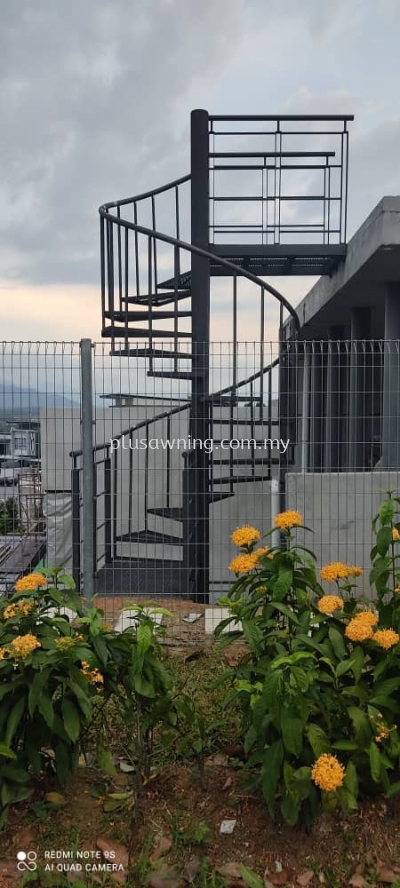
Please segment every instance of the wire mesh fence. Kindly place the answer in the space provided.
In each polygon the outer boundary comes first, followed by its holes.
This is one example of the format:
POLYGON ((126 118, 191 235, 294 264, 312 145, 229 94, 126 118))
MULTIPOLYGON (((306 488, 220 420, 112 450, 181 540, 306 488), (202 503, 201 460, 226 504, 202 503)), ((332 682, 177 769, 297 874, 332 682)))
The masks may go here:
MULTIPOLYGON (((214 343, 203 347, 209 370, 209 394, 201 399, 190 377, 190 352, 179 353, 180 374, 176 372, 177 356, 162 345, 159 358, 143 346, 111 355, 109 344, 77 343, 3 343, 0 356, 0 593, 7 594, 21 575, 41 566, 63 565, 86 598, 97 594, 109 618, 117 621, 120 608, 130 600, 166 600, 175 612, 181 629, 191 613, 194 626, 210 629, 220 615, 214 608, 235 577, 228 567, 236 552, 229 536, 238 525, 251 524, 266 533, 276 512, 286 507, 299 509, 314 535, 298 531, 299 539, 315 550, 319 564, 339 559, 367 568, 372 541, 370 524, 384 490, 399 488, 400 444, 399 408, 400 376, 399 343, 378 341, 348 342, 214 343), (196 413, 201 411, 205 436, 194 437, 196 413)), ((370 595, 367 571, 361 582, 362 592, 370 595)))

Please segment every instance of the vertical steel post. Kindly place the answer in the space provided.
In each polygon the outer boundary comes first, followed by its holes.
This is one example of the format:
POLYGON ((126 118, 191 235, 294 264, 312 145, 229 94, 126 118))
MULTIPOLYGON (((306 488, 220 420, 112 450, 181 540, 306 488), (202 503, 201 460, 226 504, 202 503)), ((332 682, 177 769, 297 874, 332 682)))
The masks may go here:
POLYGON ((81 426, 82 448, 82 469, 83 479, 82 484, 83 516, 82 541, 83 591, 84 597, 88 600, 92 599, 94 594, 94 493, 93 418, 92 381, 92 344, 90 339, 82 339, 80 343, 81 371, 81 426))
POLYGON ((72 573, 76 588, 77 593, 80 594, 81 576, 81 554, 80 511, 81 507, 80 496, 80 471, 74 459, 74 466, 71 472, 72 513, 72 573))
POLYGON ((388 470, 398 470, 400 463, 400 438, 399 434, 400 426, 399 406, 400 400, 400 332, 399 287, 397 283, 391 284, 387 283, 385 297, 385 312, 383 394, 382 431, 382 455, 378 468, 388 470))
MULTIPOLYGON (((209 597, 209 457, 204 448, 198 444, 189 454, 186 462, 187 480, 184 507, 184 562, 188 579, 188 593, 197 601, 207 604, 209 597)), ((192 386, 190 416, 190 433, 193 439, 203 442, 210 437, 209 406, 209 348, 210 326, 210 272, 209 261, 192 253, 191 268, 192 327, 192 386)), ((209 240, 209 125, 208 112, 204 110, 194 110, 191 115, 191 243, 208 250, 209 240)))

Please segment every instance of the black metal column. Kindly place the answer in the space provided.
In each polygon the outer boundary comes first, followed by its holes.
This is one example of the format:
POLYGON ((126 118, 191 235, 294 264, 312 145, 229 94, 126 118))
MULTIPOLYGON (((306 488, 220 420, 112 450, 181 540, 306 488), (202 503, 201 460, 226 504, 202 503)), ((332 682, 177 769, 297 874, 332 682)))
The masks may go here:
MULTIPOLYGON (((209 455, 200 444, 210 438, 209 403, 209 349, 210 327, 210 274, 209 261, 193 253, 191 269, 192 323, 192 388, 190 414, 190 434, 197 444, 187 456, 186 465, 186 481, 184 487, 184 538, 183 542, 184 560, 188 582, 188 592, 191 598, 202 603, 207 603, 209 598, 209 455)), ((191 242, 208 250, 209 242, 209 122, 207 110, 194 110, 191 115, 191 242)))
POLYGON ((383 391, 382 436, 382 454, 379 469, 396 470, 400 467, 400 289, 398 284, 393 283, 386 286, 385 301, 385 313, 383 391))
POLYGON ((366 374, 367 366, 366 343, 371 337, 371 312, 369 307, 362 307, 351 310, 351 346, 350 357, 349 404, 349 468, 355 470, 363 470, 366 463, 367 435, 367 383, 366 374))

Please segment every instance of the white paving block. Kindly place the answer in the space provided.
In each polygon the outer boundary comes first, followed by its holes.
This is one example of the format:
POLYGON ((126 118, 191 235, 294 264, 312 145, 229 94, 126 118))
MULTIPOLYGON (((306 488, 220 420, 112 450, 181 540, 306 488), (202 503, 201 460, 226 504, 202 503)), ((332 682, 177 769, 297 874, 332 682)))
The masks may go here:
MULTIPOLYGON (((211 606, 206 608, 205 615, 205 635, 212 635, 219 623, 229 617, 229 609, 225 607, 211 606)), ((222 631, 226 632, 243 629, 241 623, 232 617, 231 623, 222 631)))
MULTIPOLYGON (((120 613, 117 621, 114 627, 114 631, 118 632, 122 632, 129 628, 136 627, 138 620, 138 611, 133 608, 125 610, 120 613)), ((150 616, 154 624, 160 626, 162 623, 163 615, 159 613, 152 613, 151 609, 145 609, 144 613, 150 616)))

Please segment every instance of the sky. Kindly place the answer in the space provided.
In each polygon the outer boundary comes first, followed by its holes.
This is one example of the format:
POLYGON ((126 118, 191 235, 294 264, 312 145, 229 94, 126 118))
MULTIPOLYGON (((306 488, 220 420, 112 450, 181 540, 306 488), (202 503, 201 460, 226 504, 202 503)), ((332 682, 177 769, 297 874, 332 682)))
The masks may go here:
MULTIPOLYGON (((2 128, 0 148, 0 324, 3 340, 99 340, 101 330, 99 272, 98 207, 104 202, 142 192, 189 172, 189 121, 191 108, 202 107, 215 114, 354 113, 350 142, 349 235, 355 231, 384 194, 400 194, 400 59, 398 48, 400 33, 400 0, 339 0, 330 3, 314 0, 162 0, 3 0, 0 39, 0 109, 2 128)), ((313 283, 309 278, 271 280, 294 305, 313 283)), ((213 337, 227 340, 227 305, 220 283, 214 307, 213 337)), ((240 338, 254 339, 254 312, 247 310, 240 324, 240 338)))

